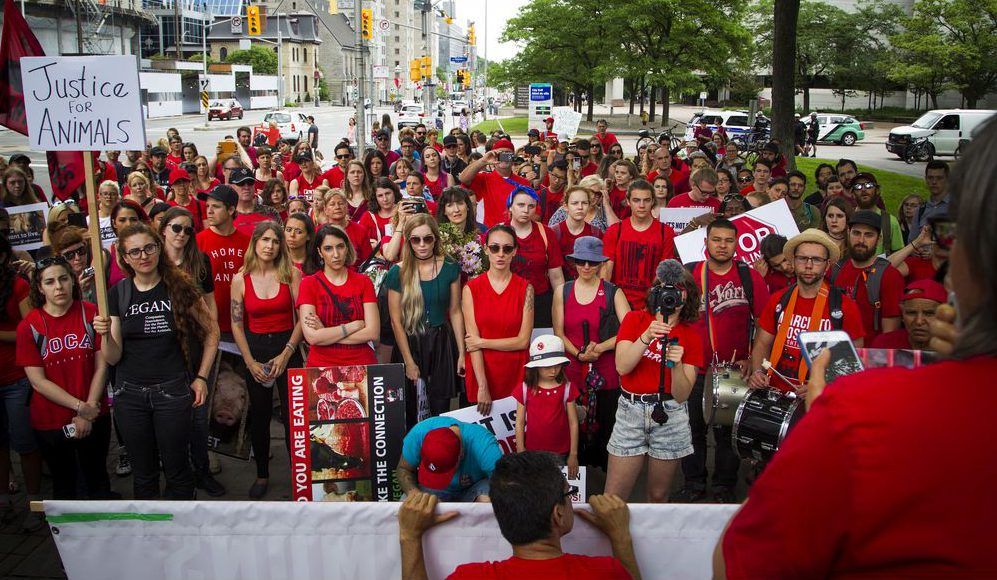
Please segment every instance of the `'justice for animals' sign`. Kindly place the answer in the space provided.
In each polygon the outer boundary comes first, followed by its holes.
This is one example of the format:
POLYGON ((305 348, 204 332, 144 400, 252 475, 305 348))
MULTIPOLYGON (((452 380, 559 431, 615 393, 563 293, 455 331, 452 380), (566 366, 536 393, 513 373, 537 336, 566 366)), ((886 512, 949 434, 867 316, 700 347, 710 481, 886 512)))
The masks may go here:
POLYGON ((145 140, 138 70, 135 56, 117 56, 55 57, 23 57, 20 62, 30 145, 35 150, 61 151, 145 150, 145 140))

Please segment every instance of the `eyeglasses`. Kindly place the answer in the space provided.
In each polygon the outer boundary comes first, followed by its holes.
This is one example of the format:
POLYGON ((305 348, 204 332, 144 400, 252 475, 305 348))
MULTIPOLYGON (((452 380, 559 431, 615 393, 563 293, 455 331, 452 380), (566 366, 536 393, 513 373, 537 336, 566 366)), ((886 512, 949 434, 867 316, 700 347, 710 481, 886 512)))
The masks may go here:
POLYGON ((353 156, 350 154, 347 154, 343 155, 336 155, 336 159, 349 159, 353 156))
POLYGON ((853 184, 852 188, 855 190, 869 190, 877 188, 876 184, 869 182, 865 182, 863 183, 859 183, 853 184))
POLYGON ((428 245, 432 245, 435 243, 436 237, 431 234, 422 237, 418 236, 410 236, 409 241, 414 246, 418 246, 423 244, 428 245))
POLYGON ((190 226, 183 226, 179 224, 170 224, 170 228, 174 233, 178 235, 182 233, 188 236, 192 236, 194 233, 194 228, 190 226))
POLYGON ((748 183, 752 181, 752 177, 748 176, 743 176, 745 177, 739 177, 737 181, 739 182, 737 183, 748 183))
POLYGON ((597 267, 603 263, 601 261, 597 261, 585 260, 574 259, 573 261, 576 266, 597 267))
POLYGON ((35 264, 35 268, 37 272, 39 272, 53 265, 61 265, 68 266, 68 261, 63 255, 54 255, 38 260, 35 264))
POLYGON ((512 254, 516 249, 514 245, 489 244, 487 247, 490 253, 497 255, 499 254, 508 255, 512 254))
POLYGON ((139 248, 134 248, 125 252, 124 252, 126 256, 132 259, 138 259, 143 255, 151 257, 157 255, 160 249, 159 245, 155 243, 151 243, 139 248))
POLYGON ((74 250, 70 250, 62 252, 61 256, 67 260, 71 260, 82 257, 86 256, 88 252, 88 248, 86 246, 82 246, 74 250))
POLYGON ((795 256, 795 262, 799 264, 811 264, 817 266, 825 264, 829 261, 827 258, 820 257, 806 256, 795 256))

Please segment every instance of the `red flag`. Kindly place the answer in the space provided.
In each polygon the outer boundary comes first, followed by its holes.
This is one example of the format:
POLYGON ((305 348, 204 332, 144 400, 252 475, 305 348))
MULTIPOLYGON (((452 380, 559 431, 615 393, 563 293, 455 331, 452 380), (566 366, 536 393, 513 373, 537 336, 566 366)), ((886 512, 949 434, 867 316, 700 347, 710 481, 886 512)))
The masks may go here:
POLYGON ((28 134, 25 114, 20 67, 20 58, 26 56, 45 56, 41 46, 13 0, 5 0, 3 29, 0 41, 0 124, 24 135, 28 134))

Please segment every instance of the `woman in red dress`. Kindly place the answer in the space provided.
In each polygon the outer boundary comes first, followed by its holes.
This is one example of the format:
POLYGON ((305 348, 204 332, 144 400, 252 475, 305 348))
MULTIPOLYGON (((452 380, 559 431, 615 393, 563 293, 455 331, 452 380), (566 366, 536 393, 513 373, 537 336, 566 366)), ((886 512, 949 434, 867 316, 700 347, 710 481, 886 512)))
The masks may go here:
POLYGON ((512 273, 511 264, 518 247, 517 235, 508 225, 495 225, 488 233, 486 240, 489 256, 489 269, 483 274, 469 281, 463 292, 462 300, 466 331, 467 400, 478 404, 478 411, 485 415, 490 414, 492 401, 509 396, 523 381, 524 366, 528 357, 528 346, 533 328, 534 294, 533 287, 523 278, 512 273))
POLYGON ((453 175, 442 170, 440 153, 433 146, 426 146, 423 151, 423 167, 424 183, 425 189, 429 191, 434 200, 438 202, 444 189, 455 186, 453 175))

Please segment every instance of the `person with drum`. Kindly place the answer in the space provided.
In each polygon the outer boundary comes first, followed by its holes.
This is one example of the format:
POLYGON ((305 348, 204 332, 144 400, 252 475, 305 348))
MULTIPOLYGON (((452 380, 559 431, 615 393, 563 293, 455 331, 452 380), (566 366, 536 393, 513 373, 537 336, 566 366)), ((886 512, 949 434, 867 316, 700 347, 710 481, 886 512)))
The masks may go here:
POLYGON ((785 258, 794 262, 797 283, 772 295, 758 320, 758 327, 753 346, 748 384, 752 388, 765 388, 770 386, 785 391, 804 392, 808 368, 803 360, 797 338, 800 332, 842 330, 848 333, 857 348, 862 348, 865 333, 860 310, 852 298, 825 281, 825 273, 830 265, 840 258, 838 244, 823 231, 811 228, 789 240, 784 247, 785 258), (772 368, 766 369, 762 363, 769 360, 772 368))
MULTIPOLYGON (((703 296, 700 306, 700 316, 694 326, 703 340, 703 350, 711 367, 701 369, 689 399, 689 413, 694 453, 681 460, 685 486, 673 496, 673 501, 696 502, 705 498, 708 478, 707 461, 707 417, 711 417, 712 396, 703 396, 707 392, 714 393, 722 377, 727 377, 735 384, 745 387, 742 377, 748 362, 755 321, 768 301, 769 293, 764 280, 757 271, 734 257, 738 246, 736 225, 724 218, 718 218, 707 226, 706 242, 707 260, 690 265, 692 276, 703 296)), ((714 422, 715 462, 712 491, 714 501, 720 503, 736 503, 735 491, 740 463, 732 448, 731 425, 714 422)))
POLYGON ((615 359, 622 386, 614 428, 607 447, 609 455, 605 492, 629 500, 634 485, 647 463, 647 501, 651 503, 667 502, 672 480, 681 458, 693 453, 692 441, 686 402, 692 390, 698 371, 705 363, 701 339, 691 324, 698 318, 700 298, 698 288, 682 264, 675 260, 664 260, 657 266, 654 284, 648 290, 645 309, 630 311, 622 321, 618 334, 615 359))

